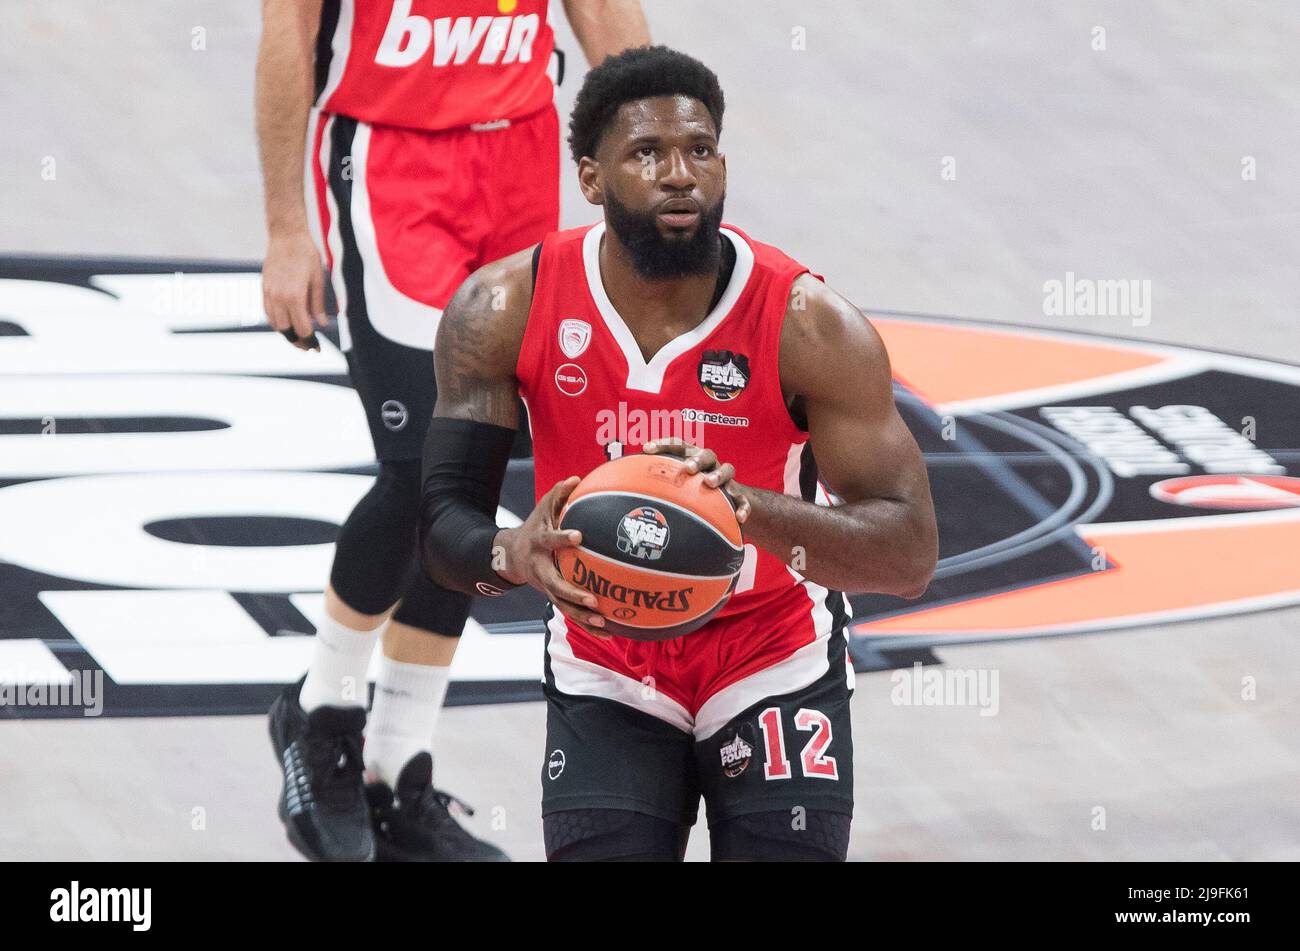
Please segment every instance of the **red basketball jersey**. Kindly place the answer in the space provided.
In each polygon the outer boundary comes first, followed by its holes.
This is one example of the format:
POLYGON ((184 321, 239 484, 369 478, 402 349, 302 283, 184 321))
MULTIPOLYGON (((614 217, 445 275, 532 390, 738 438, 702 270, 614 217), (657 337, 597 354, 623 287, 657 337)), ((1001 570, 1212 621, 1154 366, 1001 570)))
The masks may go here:
POLYGON ((547 0, 325 0, 316 56, 317 104, 323 112, 349 116, 370 123, 435 131, 524 117, 552 104, 553 88, 547 70, 555 39, 547 19, 547 0))
MULTIPOLYGON (((647 362, 604 290, 598 258, 604 223, 552 234, 544 240, 532 304, 516 370, 532 429, 537 498, 566 476, 582 476, 612 457, 635 452, 652 439, 674 437, 714 450, 721 461, 733 463, 740 483, 822 502, 807 444, 808 436, 790 418, 779 380, 780 337, 793 280, 808 269, 775 248, 753 240, 728 224, 722 229, 737 251, 733 274, 719 302, 699 326, 667 344, 647 362)), ((743 569, 730 602, 703 629, 679 639, 683 651, 708 654, 710 633, 738 623, 756 630, 727 653, 729 671, 709 670, 700 682, 700 696, 777 661, 826 634, 845 610, 844 597, 805 579, 772 554, 747 543, 743 569)), ((568 640, 586 660, 639 677, 639 664, 659 649, 622 638, 600 642, 569 624, 568 640)))

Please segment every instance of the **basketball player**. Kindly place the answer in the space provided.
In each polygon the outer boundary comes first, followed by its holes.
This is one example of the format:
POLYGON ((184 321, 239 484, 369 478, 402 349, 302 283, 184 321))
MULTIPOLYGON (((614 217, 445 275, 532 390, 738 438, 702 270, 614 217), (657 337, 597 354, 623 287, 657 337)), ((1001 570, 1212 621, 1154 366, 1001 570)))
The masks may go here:
MULTIPOLYGON (((544 667, 549 733, 542 772, 544 841, 550 860, 680 860, 703 794, 715 860, 844 860, 849 840, 853 778, 844 590, 919 597, 936 566, 937 536, 928 480, 918 447, 895 408, 887 352, 860 311, 788 256, 721 222, 728 174, 718 146, 724 99, 714 73, 687 55, 656 46, 628 51, 590 71, 576 101, 569 137, 583 195, 605 213, 596 226, 548 235, 540 245, 477 270, 457 292, 443 315, 435 355, 439 394, 426 448, 422 520, 424 564, 437 582, 460 591, 492 591, 529 583, 552 599, 544 667), (558 573, 551 553, 582 538, 557 528, 558 513, 580 477, 613 456, 639 451, 677 454, 733 499, 748 545, 739 585, 722 612, 695 633, 656 643, 606 636, 592 595, 558 573), (520 528, 498 529, 493 518, 517 420, 515 392, 524 396, 532 428, 538 504, 520 528), (692 446, 675 436, 598 441, 610 411, 705 421, 692 446), (842 503, 826 506, 828 488, 842 503)), ((794 215, 798 200, 781 196, 794 215)))
MULTIPOLYGON (((431 350, 442 307, 463 279, 482 264, 535 243, 558 224, 559 129, 548 70, 554 44, 546 0, 266 0, 257 74, 257 110, 269 238, 262 279, 268 322, 302 349, 318 349, 314 328, 326 326, 321 246, 339 307, 339 335, 375 446, 379 475, 341 528, 309 671, 272 707, 270 732, 285 773, 280 812, 294 845, 312 860, 504 860, 501 851, 470 836, 448 813, 450 797, 432 787, 432 739, 448 684, 448 669, 469 611, 469 597, 434 586, 417 568, 416 543, 421 450, 434 399, 431 350), (383 647, 373 708, 366 723, 367 671, 382 630, 383 647), (303 173, 309 163, 313 197, 304 203, 303 173)), ((569 20, 590 62, 649 39, 637 0, 565 0, 569 20)))

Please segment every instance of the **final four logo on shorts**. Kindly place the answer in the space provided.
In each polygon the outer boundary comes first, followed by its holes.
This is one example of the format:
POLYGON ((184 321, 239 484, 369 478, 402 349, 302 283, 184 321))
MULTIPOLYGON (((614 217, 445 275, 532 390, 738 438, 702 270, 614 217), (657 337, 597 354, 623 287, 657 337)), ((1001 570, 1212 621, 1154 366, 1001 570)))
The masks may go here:
POLYGON ((741 725, 731 740, 723 744, 720 749, 721 764, 724 775, 730 778, 736 778, 744 772, 749 763, 753 753, 754 745, 754 739, 753 732, 748 723, 741 725))
POLYGON ((733 399, 743 391, 750 379, 750 369, 747 356, 727 350, 707 350, 702 355, 698 368, 699 381, 705 392, 715 400, 726 401, 733 399))
POLYGON ((573 359, 581 355, 589 346, 592 333, 591 325, 586 321, 574 318, 563 319, 559 326, 558 337, 559 345, 562 351, 568 358, 573 359))

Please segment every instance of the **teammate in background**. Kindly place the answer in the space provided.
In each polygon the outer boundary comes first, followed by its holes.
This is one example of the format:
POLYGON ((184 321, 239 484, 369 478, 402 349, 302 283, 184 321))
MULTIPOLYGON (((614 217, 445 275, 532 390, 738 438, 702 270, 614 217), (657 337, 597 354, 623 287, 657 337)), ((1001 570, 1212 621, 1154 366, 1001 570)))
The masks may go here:
MULTIPOLYGON (((470 598, 435 586, 419 571, 416 556, 421 452, 435 397, 431 351, 443 306, 465 277, 484 263, 534 244, 558 225, 559 130, 548 69, 554 44, 546 0, 265 0, 256 82, 257 126, 266 196, 268 247, 262 276, 267 321, 302 349, 318 349, 313 329, 326 326, 322 250, 338 304, 340 339, 375 443, 379 477, 342 526, 309 670, 271 708, 271 734, 285 774, 280 809, 292 844, 315 860, 505 860, 500 850, 471 836, 448 813, 449 797, 432 786, 432 742, 453 655, 468 614, 470 598), (383 648, 373 708, 366 722, 367 671, 382 631, 383 648), (304 166, 310 167, 311 199, 304 201, 304 166)), ((564 0, 565 11, 590 64, 649 38, 638 0, 564 0)))
POLYGON ((435 352, 439 394, 426 448, 422 525, 425 567, 440 584, 466 592, 530 584, 551 598, 545 669, 548 733, 542 774, 545 847, 550 860, 680 860, 703 794, 715 860, 844 860, 849 842, 853 778, 844 590, 919 597, 936 567, 937 532, 926 472, 916 443, 895 408, 887 351, 866 317, 803 266, 722 221, 727 162, 717 149, 725 102, 716 78, 701 62, 655 46, 627 51, 590 71, 578 96, 568 137, 584 197, 605 213, 597 225, 548 235, 540 245, 481 268, 459 289, 444 313, 435 352), (582 541, 579 533, 556 528, 557 514, 580 477, 613 456, 638 450, 679 454, 733 498, 748 543, 740 583, 724 610, 696 633, 657 643, 605 636, 591 593, 559 574, 551 552, 582 541), (498 529, 493 519, 517 421, 516 391, 526 400, 532 428, 538 505, 520 528, 498 529), (600 444, 601 416, 622 403, 632 415, 706 419, 700 447, 656 435, 638 447, 622 439, 600 444), (844 501, 830 507, 823 485, 844 501))

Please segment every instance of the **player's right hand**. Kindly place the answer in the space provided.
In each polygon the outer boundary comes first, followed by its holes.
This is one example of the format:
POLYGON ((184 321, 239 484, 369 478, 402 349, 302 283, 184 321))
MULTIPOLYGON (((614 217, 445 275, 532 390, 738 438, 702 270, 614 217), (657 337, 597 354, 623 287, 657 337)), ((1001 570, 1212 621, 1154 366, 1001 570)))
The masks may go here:
POLYGON ((538 503, 521 526, 514 529, 504 529, 497 535, 497 544, 504 547, 504 568, 497 572, 512 583, 530 585, 548 597, 558 610, 589 634, 604 639, 610 636, 602 630, 606 620, 593 610, 598 605, 595 596, 565 580, 556 565, 553 552, 580 544, 582 539, 581 533, 575 530, 563 530, 559 528, 560 515, 569 496, 580 481, 579 477, 572 476, 555 484, 538 503))
POLYGON ((313 322, 323 328, 326 324, 323 269, 320 255, 307 230, 303 228, 291 232, 273 233, 270 238, 262 273, 263 303, 269 326, 283 334, 300 350, 320 350, 314 334, 313 322))

